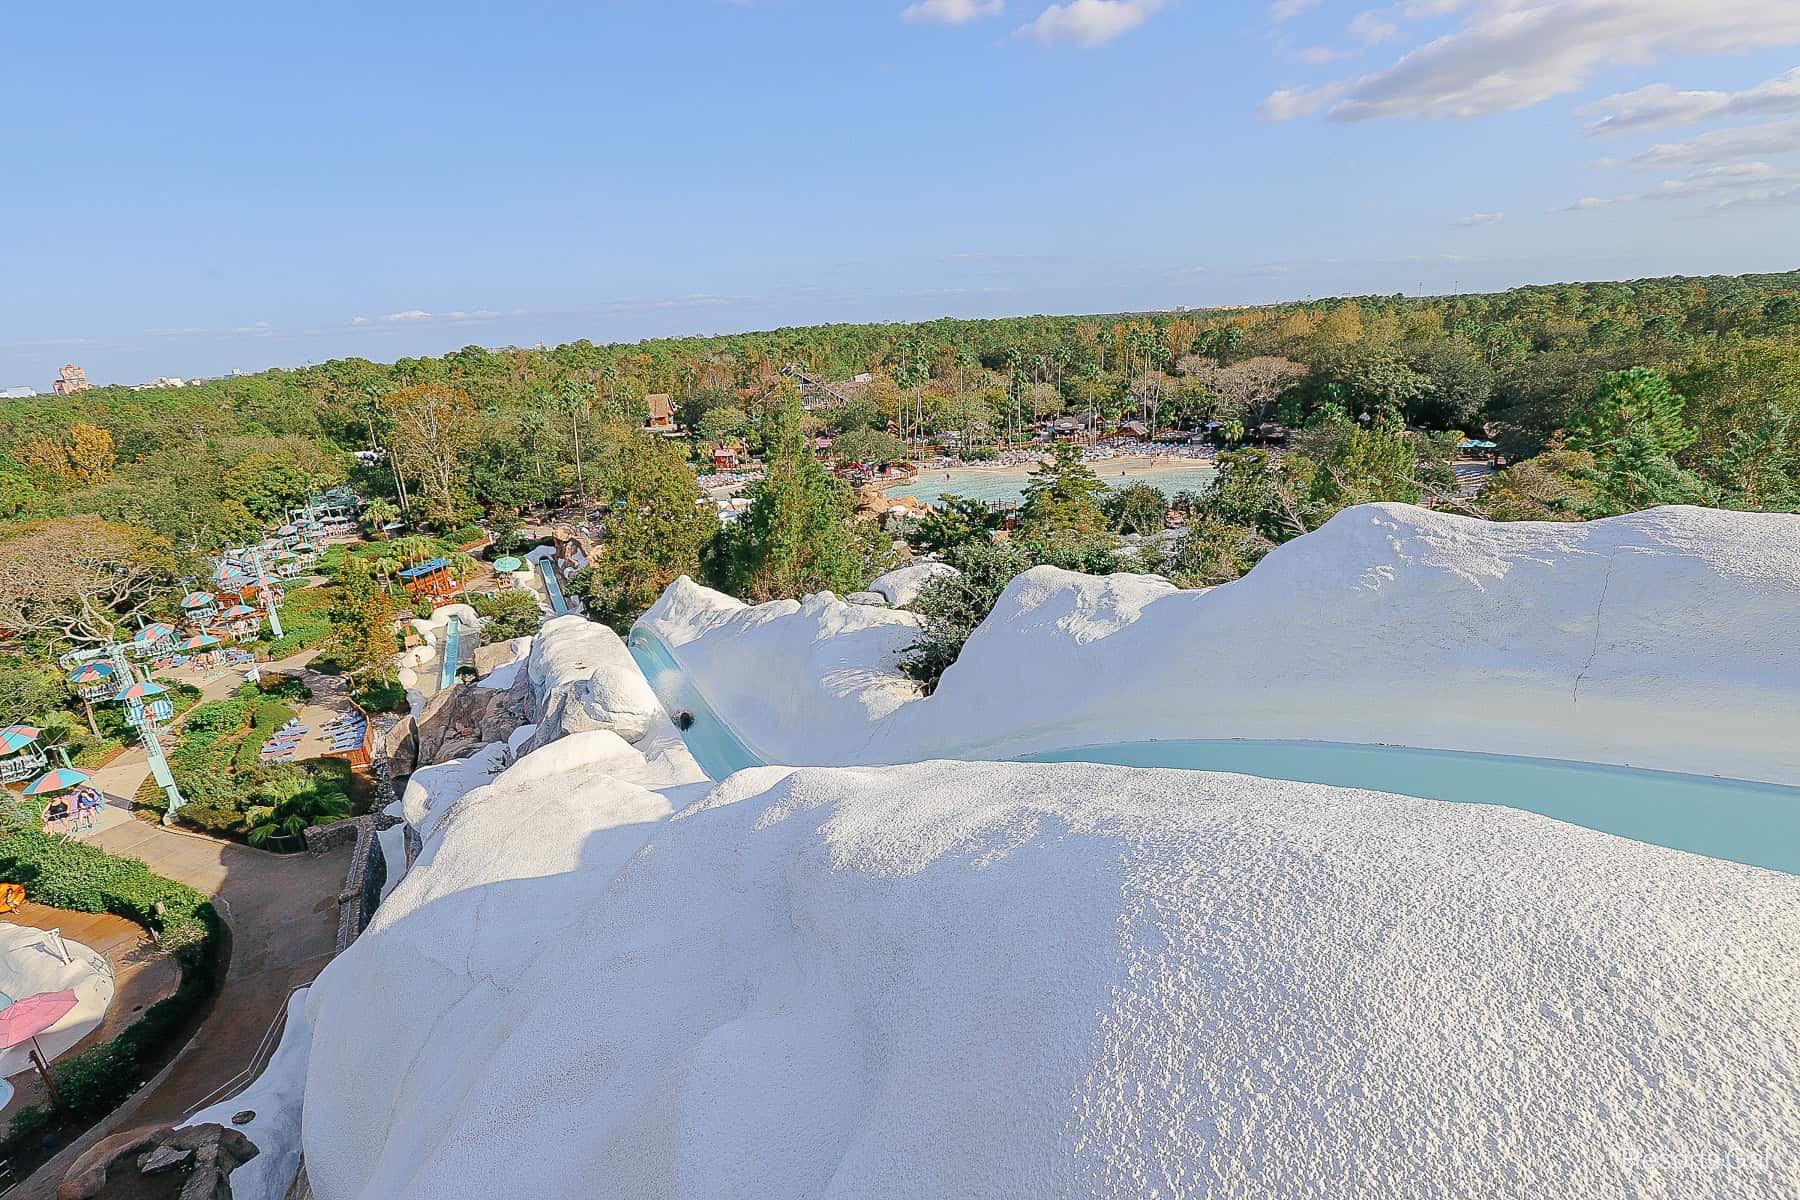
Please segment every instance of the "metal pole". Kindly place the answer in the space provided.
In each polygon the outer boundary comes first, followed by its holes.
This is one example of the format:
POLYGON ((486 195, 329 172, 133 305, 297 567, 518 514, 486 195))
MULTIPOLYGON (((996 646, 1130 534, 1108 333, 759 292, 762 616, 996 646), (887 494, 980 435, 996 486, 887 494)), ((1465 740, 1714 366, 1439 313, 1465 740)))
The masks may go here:
POLYGON ((264 609, 270 621, 273 636, 278 639, 284 636, 277 608, 273 596, 273 591, 263 567, 259 547, 251 550, 252 562, 260 587, 264 609))

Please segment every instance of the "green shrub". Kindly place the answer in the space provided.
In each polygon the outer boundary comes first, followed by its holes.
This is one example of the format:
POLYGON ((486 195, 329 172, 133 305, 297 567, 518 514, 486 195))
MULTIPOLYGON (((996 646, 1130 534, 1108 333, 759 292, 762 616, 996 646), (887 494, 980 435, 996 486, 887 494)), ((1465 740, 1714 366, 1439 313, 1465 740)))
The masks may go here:
MULTIPOLYGON (((113 1040, 58 1061, 55 1070, 60 1104, 67 1116, 84 1125, 106 1115, 136 1090, 217 988, 223 966, 223 927, 209 899, 193 888, 155 874, 140 860, 112 856, 94 846, 52 837, 30 828, 0 837, 0 876, 25 885, 36 902, 73 911, 112 913, 157 932, 161 946, 176 957, 182 978, 174 994, 149 1008, 140 1019, 113 1040)), ((54 1124, 55 1112, 34 1104, 18 1110, 0 1144, 0 1156, 35 1148, 54 1124)))
POLYGON ((534 593, 511 588, 491 596, 474 597, 473 606, 482 619, 482 635, 485 642, 491 643, 535 635, 542 617, 534 593))
POLYGON ((55 1113, 47 1105, 30 1104, 22 1107, 16 1111, 4 1137, 0 1139, 0 1155, 13 1156, 38 1145, 53 1123, 55 1113))
POLYGON ((174 935, 185 941, 203 933, 216 918, 208 898, 192 887, 156 875, 140 860, 111 855, 95 846, 27 829, 0 836, 0 878, 25 885, 33 900, 51 907, 91 913, 112 913, 159 932, 166 943, 174 935), (159 917, 155 909, 159 903, 163 910, 159 917))
POLYGON ((444 540, 451 546, 459 548, 478 542, 485 542, 488 536, 486 531, 478 525, 470 524, 454 530, 445 536, 444 540))
POLYGON ((357 704, 370 713, 402 713, 408 711, 408 702, 405 688, 393 676, 384 676, 367 681, 351 694, 357 704))

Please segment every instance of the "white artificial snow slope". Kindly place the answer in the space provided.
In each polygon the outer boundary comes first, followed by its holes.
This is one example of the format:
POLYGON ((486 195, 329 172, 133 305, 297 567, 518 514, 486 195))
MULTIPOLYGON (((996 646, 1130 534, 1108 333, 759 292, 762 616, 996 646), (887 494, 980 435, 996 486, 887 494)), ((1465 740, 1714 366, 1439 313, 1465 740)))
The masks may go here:
POLYGON ((911 604, 927 584, 936 579, 960 575, 955 568, 941 562, 923 562, 900 568, 882 575, 870 583, 868 591, 881 595, 889 604, 898 607, 911 604))
POLYGON ((1076 765, 932 763, 875 770, 743 771, 689 808, 608 774, 592 754, 579 772, 533 759, 455 805, 432 849, 313 988, 304 1140, 309 1177, 320 1200, 439 1200, 454 1196, 682 1198, 1392 1197, 1575 1198, 1790 1195, 1799 1171, 1800 879, 1612 838, 1518 811, 1223 775, 1076 765), (1633 1154, 1682 1163, 1735 1162, 1732 1172, 1650 1169, 1633 1154))
POLYGON ((862 760, 873 725, 918 697, 917 685, 897 673, 897 656, 916 639, 920 619, 911 613, 847 603, 828 593, 752 607, 683 577, 673 583, 639 622, 665 642, 673 657, 749 748, 770 760, 795 765, 826 765, 862 760))
POLYGON ((1281 547, 1241 581, 1205 591, 1181 591, 1151 576, 1089 577, 1042 567, 1015 580, 930 699, 919 699, 891 664, 911 638, 901 625, 847 632, 844 609, 872 621, 906 616, 822 600, 754 608, 679 582, 644 618, 715 708, 771 762, 898 762, 940 756, 1004 758, 1051 749, 1151 739, 1257 738, 1391 744, 1581 760, 1800 785, 1800 739, 1793 723, 1800 664, 1800 517, 1672 507, 1586 524, 1493 524, 1396 504, 1350 508, 1320 530, 1281 547), (852 686, 825 686, 823 664, 852 686))
POLYGON ((527 669, 538 708, 538 728, 530 745, 535 749, 570 733, 593 729, 610 729, 632 743, 644 737, 663 714, 662 707, 622 639, 608 627, 571 615, 545 622, 532 643, 527 669))

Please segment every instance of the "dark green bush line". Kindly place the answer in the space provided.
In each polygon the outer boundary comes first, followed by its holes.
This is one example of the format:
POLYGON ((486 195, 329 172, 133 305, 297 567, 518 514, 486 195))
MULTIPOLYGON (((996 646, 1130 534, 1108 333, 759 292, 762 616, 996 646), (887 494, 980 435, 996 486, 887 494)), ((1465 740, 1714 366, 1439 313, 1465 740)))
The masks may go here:
MULTIPOLYGON (((107 912, 138 923, 157 934, 163 947, 174 954, 182 976, 176 993, 152 1006, 118 1037, 54 1064, 63 1118, 83 1128, 111 1112, 145 1082, 176 1047, 175 1043, 199 1020, 221 980, 226 962, 224 928, 210 900, 194 888, 152 873, 143 861, 111 855, 93 846, 24 829, 0 836, 0 878, 25 885, 34 900, 52 907, 91 913, 107 912)), ((0 1142, 0 1155, 15 1156, 35 1148, 59 1116, 43 1105, 21 1107, 0 1142)))

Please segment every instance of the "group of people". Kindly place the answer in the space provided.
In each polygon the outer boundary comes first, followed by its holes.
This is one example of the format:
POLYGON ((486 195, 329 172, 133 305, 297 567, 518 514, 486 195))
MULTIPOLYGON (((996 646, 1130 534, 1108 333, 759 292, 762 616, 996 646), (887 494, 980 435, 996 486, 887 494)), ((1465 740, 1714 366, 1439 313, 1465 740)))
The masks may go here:
POLYGON ((84 783, 71 793, 54 796, 45 809, 46 829, 50 833, 65 832, 77 834, 94 830, 97 826, 100 813, 105 803, 105 797, 99 790, 84 783))

